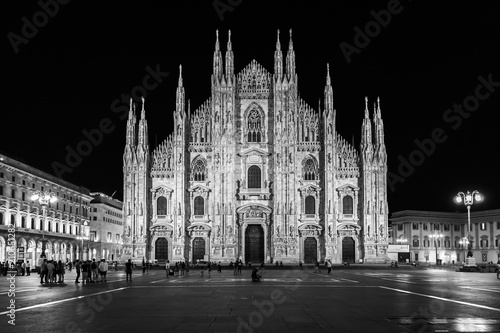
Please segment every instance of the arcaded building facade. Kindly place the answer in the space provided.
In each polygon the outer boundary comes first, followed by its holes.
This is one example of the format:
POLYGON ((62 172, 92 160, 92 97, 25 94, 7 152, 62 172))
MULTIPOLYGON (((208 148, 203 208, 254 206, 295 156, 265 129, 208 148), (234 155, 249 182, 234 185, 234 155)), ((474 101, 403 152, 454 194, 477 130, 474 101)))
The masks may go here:
MULTIPOLYGON (((280 43, 279 32, 274 55, 274 68, 272 74, 254 60, 236 74, 230 32, 224 59, 217 34, 213 59, 212 87, 208 99, 193 112, 186 104, 186 94, 180 67, 175 109, 173 116, 174 130, 166 140, 150 151, 144 99, 138 117, 135 105, 131 101, 124 154, 124 254, 137 259, 187 261, 205 260, 227 262, 241 259, 245 262, 311 263, 331 259, 335 264, 344 261, 386 262, 388 240, 388 209, 386 187, 387 159, 384 141, 384 130, 379 101, 369 108, 367 100, 361 127, 361 143, 357 148, 337 133, 334 97, 328 66, 322 106, 315 110, 299 97, 294 48, 291 33, 285 59, 280 43)), ((361 121, 364 110, 359 110, 361 121)))

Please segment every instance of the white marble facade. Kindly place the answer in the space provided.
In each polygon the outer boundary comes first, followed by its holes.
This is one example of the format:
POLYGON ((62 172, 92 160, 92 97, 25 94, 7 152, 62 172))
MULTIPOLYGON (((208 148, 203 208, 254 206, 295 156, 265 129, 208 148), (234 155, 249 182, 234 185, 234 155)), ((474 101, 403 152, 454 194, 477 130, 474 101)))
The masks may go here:
POLYGON ((235 75, 233 53, 229 33, 224 62, 217 33, 213 63, 211 96, 193 112, 186 105, 181 66, 177 91, 173 133, 150 153, 147 137, 147 124, 143 100, 140 119, 137 125, 135 105, 131 100, 124 159, 124 251, 132 257, 153 260, 189 261, 204 260, 227 262, 238 260, 257 262, 309 263, 330 259, 335 263, 349 261, 386 262, 388 215, 386 176, 387 170, 383 123, 378 99, 370 112, 367 99, 362 128, 362 141, 357 149, 337 133, 331 81, 328 64, 322 109, 315 110, 299 97, 291 32, 285 60, 278 35, 274 57, 274 71, 270 73, 254 59, 235 75))

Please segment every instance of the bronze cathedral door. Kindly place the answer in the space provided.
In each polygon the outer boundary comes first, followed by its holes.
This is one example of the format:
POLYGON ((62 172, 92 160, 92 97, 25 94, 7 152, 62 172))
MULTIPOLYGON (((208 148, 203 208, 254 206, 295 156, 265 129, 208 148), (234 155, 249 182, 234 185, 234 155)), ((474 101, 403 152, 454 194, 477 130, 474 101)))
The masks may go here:
POLYGON ((193 241, 193 263, 197 263, 198 260, 202 261, 204 260, 205 252, 205 242, 204 238, 199 237, 195 237, 193 241))
POLYGON ((317 243, 316 239, 312 237, 309 237, 304 240, 304 263, 308 264, 315 263, 316 263, 317 259, 317 243))
POLYGON ((260 225, 249 225, 246 229, 245 242, 245 262, 260 263, 264 262, 264 231, 260 225))

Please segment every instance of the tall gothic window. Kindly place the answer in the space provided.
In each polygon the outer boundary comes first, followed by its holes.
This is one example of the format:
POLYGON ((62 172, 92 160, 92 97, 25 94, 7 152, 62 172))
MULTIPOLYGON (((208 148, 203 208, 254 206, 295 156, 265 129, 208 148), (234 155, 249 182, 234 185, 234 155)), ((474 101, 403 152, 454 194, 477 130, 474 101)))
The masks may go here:
POLYGON ((198 158, 194 163, 192 169, 192 176, 194 181, 205 181, 206 170, 206 166, 204 161, 202 158, 198 158))
POLYGON ((157 199, 157 215, 167 215, 167 200, 165 197, 161 196, 157 199))
POLYGON ((315 199, 314 197, 309 195, 305 199, 305 214, 315 214, 315 199))
POLYGON ((353 214, 353 199, 351 196, 347 195, 348 196, 344 196, 343 201, 343 214, 353 214))
POLYGON ((262 122, 260 114, 258 110, 253 110, 249 113, 248 117, 247 126, 247 141, 250 142, 261 142, 262 134, 262 122))
POLYGON ((315 180, 316 178, 316 174, 317 172, 314 161, 310 156, 309 158, 307 158, 303 164, 303 176, 304 180, 315 180))
POLYGON ((204 201, 203 197, 199 196, 197 196, 194 200, 194 215, 204 215, 204 201))
POLYGON ((261 171, 259 167, 257 166, 251 166, 248 170, 248 188, 261 188, 261 171))

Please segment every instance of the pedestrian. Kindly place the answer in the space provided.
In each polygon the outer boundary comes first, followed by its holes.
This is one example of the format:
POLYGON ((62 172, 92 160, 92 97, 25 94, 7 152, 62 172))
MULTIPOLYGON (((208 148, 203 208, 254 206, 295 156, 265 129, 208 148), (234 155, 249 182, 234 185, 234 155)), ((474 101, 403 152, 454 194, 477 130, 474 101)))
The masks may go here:
POLYGON ((204 264, 200 264, 200 276, 203 277, 204 275, 204 267, 205 269, 204 264))
POLYGON ((142 269, 144 275, 146 271, 146 263, 143 257, 142 264, 142 269))
POLYGON ((47 273, 49 283, 53 283, 54 281, 55 266, 51 259, 47 264, 47 269, 48 275, 47 273))
POLYGON ((166 262, 165 270, 166 268, 166 278, 169 278, 170 268, 170 264, 168 259, 166 262))
POLYGON ((92 276, 90 278, 92 283, 96 283, 99 282, 98 279, 98 265, 94 258, 93 258, 90 266, 91 270, 90 274, 88 274, 92 276))
POLYGON ((180 267, 181 265, 181 276, 184 276, 185 275, 186 265, 184 261, 182 261, 180 267))
POLYGON ((128 259, 128 260, 125 265, 126 279, 128 282, 130 276, 130 281, 132 281, 132 264, 131 259, 128 259))
POLYGON ((497 279, 500 279, 500 259, 497 264, 497 269, 496 273, 497 279))
POLYGON ((115 273, 117 270, 117 264, 118 266, 117 261, 115 261, 114 263, 114 267, 115 273))
POLYGON ((76 275, 75 283, 80 283, 79 280, 81 269, 81 267, 80 260, 77 260, 75 266, 77 277, 76 275))
POLYGON ((241 258, 238 262, 237 269, 239 275, 241 275, 242 266, 243 264, 242 265, 242 261, 241 258))
POLYGON ((90 269, 88 261, 83 261, 82 266, 81 264, 82 278, 82 284, 88 284, 89 282, 89 271, 90 269))
POLYGON ((208 276, 210 279, 211 275, 211 265, 210 261, 207 265, 208 276))
POLYGON ((315 263, 315 268, 314 273, 318 273, 320 274, 321 272, 319 267, 319 263, 317 260, 315 263))
POLYGON ((328 273, 329 275, 332 269, 332 264, 330 258, 329 260, 328 258, 327 263, 327 264, 328 273))
POLYGON ((220 260, 218 264, 218 268, 217 272, 220 273, 221 273, 221 263, 220 260))
POLYGON ((101 259, 101 261, 99 265, 99 270, 101 278, 101 282, 107 282, 106 277, 108 269, 108 263, 104 260, 106 259, 101 259))
POLYGON ((29 276, 30 276, 31 269, 31 265, 29 261, 30 260, 27 260, 26 265, 26 275, 29 276))
POLYGON ((65 265, 63 264, 61 260, 59 260, 58 263, 58 283, 63 283, 64 281, 65 269, 65 265))
POLYGON ((21 265, 22 272, 22 276, 25 276, 26 272, 25 274, 26 270, 26 265, 24 261, 23 261, 21 265))
POLYGON ((44 259, 42 263, 41 262, 40 271, 40 277, 41 279, 40 284, 47 283, 47 277, 48 273, 47 268, 47 259, 44 259))

